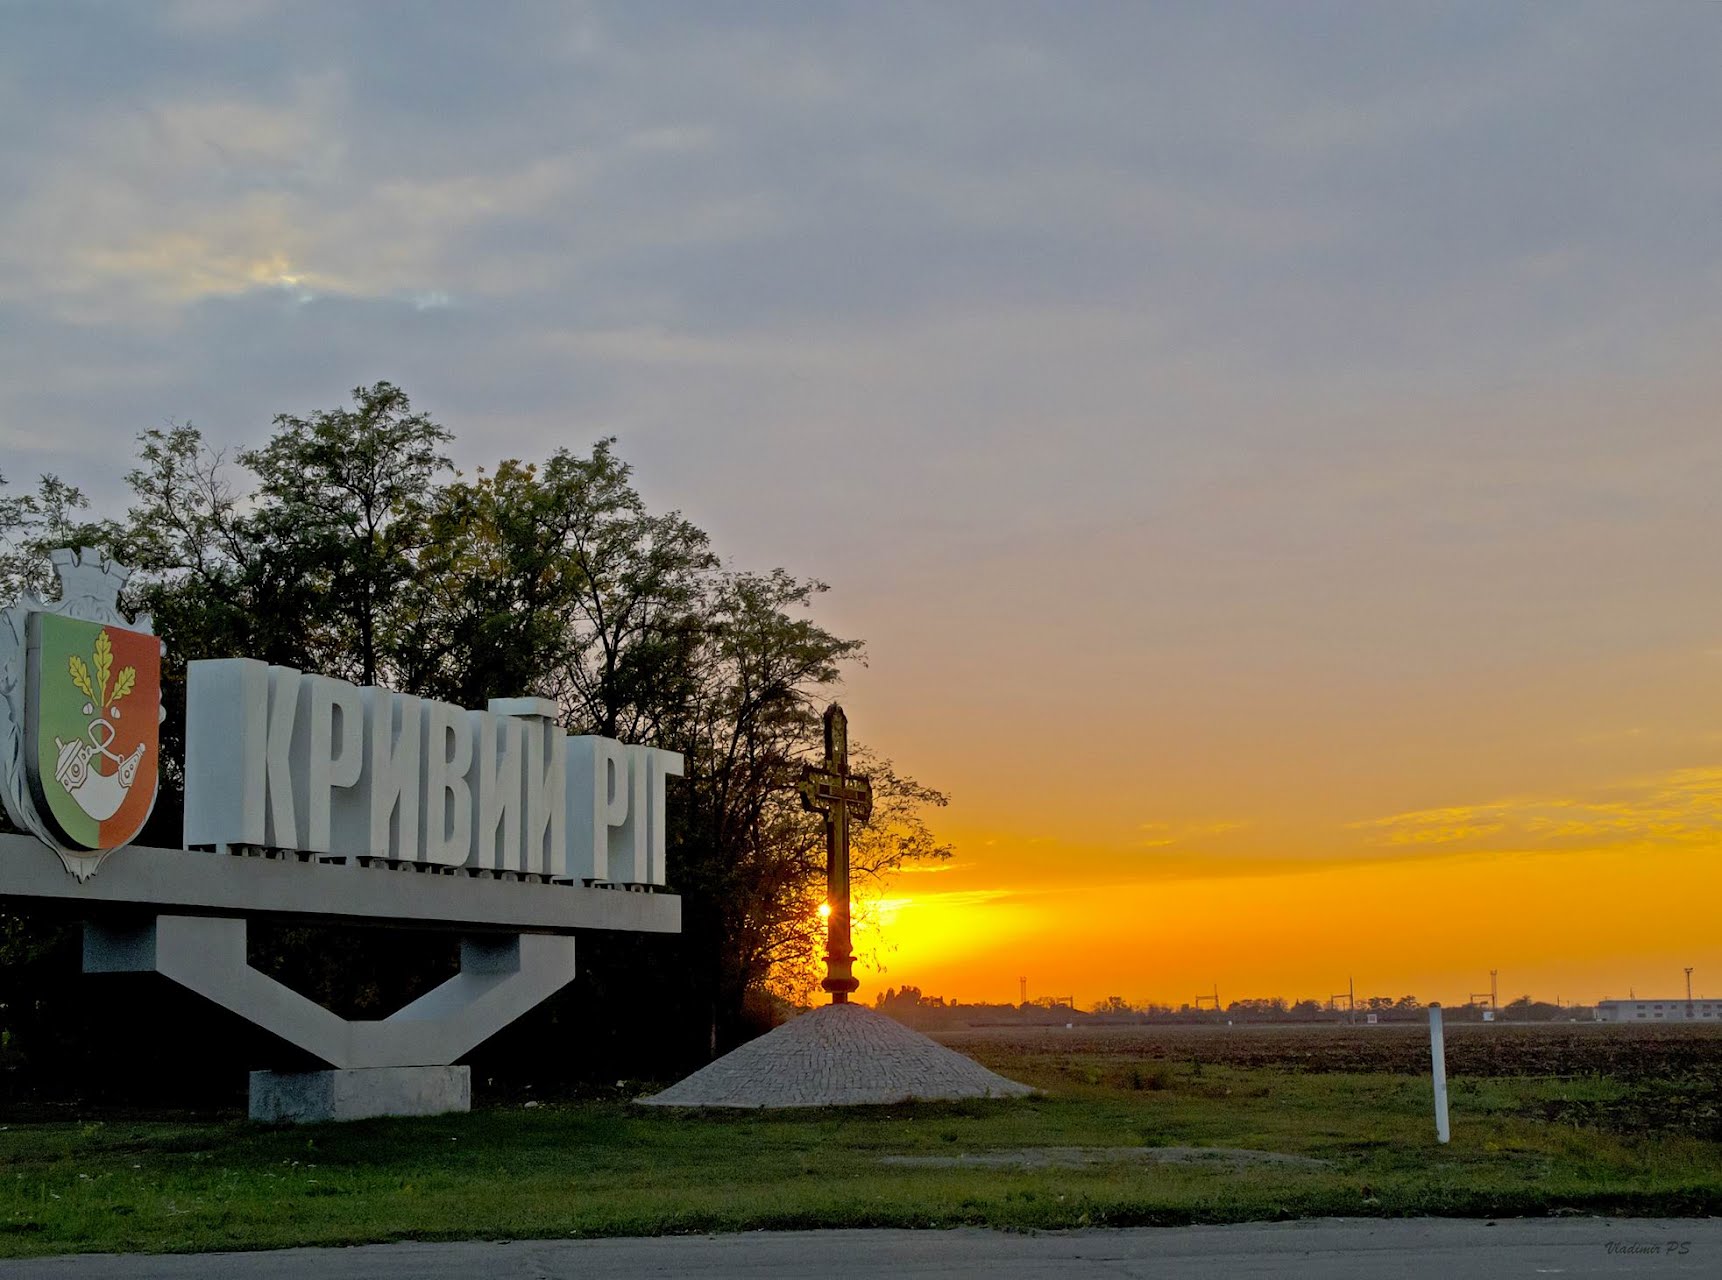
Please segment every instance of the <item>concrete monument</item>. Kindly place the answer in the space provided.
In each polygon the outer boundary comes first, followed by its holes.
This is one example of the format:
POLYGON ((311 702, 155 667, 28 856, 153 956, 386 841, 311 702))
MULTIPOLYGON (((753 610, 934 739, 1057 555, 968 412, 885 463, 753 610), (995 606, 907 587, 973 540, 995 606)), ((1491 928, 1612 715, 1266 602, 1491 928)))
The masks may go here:
POLYGON ((0 614, 0 799, 23 835, 0 835, 0 900, 74 902, 85 910, 85 972, 156 972, 273 1032, 328 1065, 322 1072, 253 1072, 249 1107, 254 1118, 305 1120, 464 1110, 470 1106, 470 1071, 455 1060, 574 979, 576 932, 585 929, 679 932, 680 899, 664 892, 666 779, 682 774, 680 755, 594 736, 567 737, 556 727, 556 704, 535 698, 496 699, 480 712, 239 658, 188 664, 184 849, 127 848, 148 820, 158 783, 161 649, 147 618, 125 621, 116 602, 128 572, 98 553, 53 553, 62 593, 52 604, 29 595, 0 614), (385 1019, 348 1022, 247 965, 246 921, 261 917, 452 930, 460 936, 460 973, 385 1019))

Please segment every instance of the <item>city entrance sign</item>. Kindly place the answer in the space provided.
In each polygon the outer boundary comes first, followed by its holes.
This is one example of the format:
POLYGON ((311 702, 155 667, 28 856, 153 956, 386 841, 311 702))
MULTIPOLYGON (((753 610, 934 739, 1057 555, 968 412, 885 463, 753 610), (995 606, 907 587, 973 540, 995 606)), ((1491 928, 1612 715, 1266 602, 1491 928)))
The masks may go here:
POLYGON ((482 713, 247 659, 193 662, 188 666, 185 840, 192 848, 280 848, 326 857, 348 857, 552 881, 663 886, 666 778, 682 774, 680 754, 594 736, 568 737, 560 730, 556 703, 540 698, 494 699, 482 713))
POLYGON ((245 1017, 329 1065, 325 1072, 253 1072, 250 1113, 258 1119, 322 1119, 464 1110, 470 1106, 470 1070, 455 1061, 574 978, 574 933, 587 928, 679 933, 681 899, 665 892, 666 780, 683 772, 678 753, 560 732, 555 703, 535 698, 495 699, 481 712, 240 658, 188 663, 183 850, 126 847, 147 821, 159 782, 161 646, 145 617, 127 622, 117 608, 127 572, 98 553, 53 554, 62 591, 52 604, 29 595, 0 614, 0 798, 24 836, 0 835, 0 900, 76 903, 85 915, 85 972, 157 972, 245 1017), (460 973, 384 1020, 346 1022, 246 963, 246 922, 259 917, 452 930, 460 935, 460 973))

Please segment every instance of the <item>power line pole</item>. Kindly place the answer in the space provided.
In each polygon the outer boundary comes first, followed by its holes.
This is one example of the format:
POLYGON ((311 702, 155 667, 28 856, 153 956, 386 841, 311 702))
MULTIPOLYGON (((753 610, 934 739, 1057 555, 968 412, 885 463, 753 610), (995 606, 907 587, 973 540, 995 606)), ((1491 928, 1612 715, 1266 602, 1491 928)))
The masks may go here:
POLYGON ((1027 991, 1027 980, 1026 976, 1019 977, 1020 997, 1020 1004, 1026 1006, 1028 1002, 1027 991))
POLYGON ((1335 1003, 1339 994, 1347 995, 1348 1005, 1348 1025, 1355 1025, 1355 1006, 1354 983, 1348 977, 1348 992, 1331 995, 1328 1000, 1329 1011, 1336 1009, 1335 1003))
POLYGON ((1685 1015, 1688 1020, 1692 1019, 1694 1015, 1692 989, 1692 979, 1693 967, 1688 965, 1684 970, 1686 982, 1686 1008, 1685 1015))

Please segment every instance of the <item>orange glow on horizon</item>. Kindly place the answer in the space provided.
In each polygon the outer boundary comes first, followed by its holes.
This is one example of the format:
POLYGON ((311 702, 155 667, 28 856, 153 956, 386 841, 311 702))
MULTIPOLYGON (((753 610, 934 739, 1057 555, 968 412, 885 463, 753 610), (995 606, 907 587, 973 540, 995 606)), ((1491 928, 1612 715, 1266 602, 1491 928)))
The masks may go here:
MULTIPOLYGON (((1274 577, 1241 579, 1211 603, 1188 596, 1131 614, 1073 596, 1029 626, 992 629, 978 645, 962 616, 933 609, 896 619, 894 598, 870 600, 871 660, 844 697, 854 725, 910 775, 949 792, 951 805, 926 817, 955 851, 949 862, 906 868, 878 890, 894 907, 864 958, 862 1000, 906 984, 951 1000, 1016 1004, 1023 975, 1030 994, 1181 1006, 1218 986, 1220 998, 1326 999, 1355 981, 1358 995, 1463 1002, 1499 970, 1502 997, 1585 1003, 1629 995, 1683 996, 1688 965, 1696 995, 1722 997, 1722 927, 1722 596, 1688 591, 1586 631, 1546 620, 1542 600, 1488 612, 1455 576, 1440 593, 1394 574, 1380 576, 1369 612, 1317 592, 1329 578, 1305 577, 1306 594, 1281 601, 1274 577)), ((996 565, 1002 597, 1019 601, 1024 574, 1053 592, 1067 580, 1030 545, 996 565)), ((1234 562, 1207 559, 1167 585, 1192 593, 1234 562)), ((1376 549, 1350 540, 1329 549, 1336 565, 1376 549)), ((1101 543, 1071 565, 1118 563, 1101 543)), ((1530 557, 1540 575, 1560 558, 1530 557)))
POLYGON ((1502 1001, 1522 995, 1584 1003, 1629 993, 1679 994, 1683 965, 1694 964, 1702 994, 1722 993, 1722 953, 1714 923, 1722 876, 1712 855, 1647 851, 1632 859, 1636 879, 1688 887, 1685 893, 1635 897, 1610 890, 1620 879, 1622 857, 1614 852, 1573 855, 1558 875, 1543 854, 1489 855, 1223 879, 1119 883, 1095 888, 1037 885, 937 892, 899 898, 882 962, 860 966, 868 993, 906 984, 964 1003, 1016 1003, 1018 974, 1030 975, 1030 993, 1075 993, 1083 1006, 1117 994, 1133 1004, 1181 1005, 1218 984, 1223 999, 1270 997, 1325 999, 1355 978, 1359 993, 1462 1003, 1494 967, 1502 971, 1502 1001))

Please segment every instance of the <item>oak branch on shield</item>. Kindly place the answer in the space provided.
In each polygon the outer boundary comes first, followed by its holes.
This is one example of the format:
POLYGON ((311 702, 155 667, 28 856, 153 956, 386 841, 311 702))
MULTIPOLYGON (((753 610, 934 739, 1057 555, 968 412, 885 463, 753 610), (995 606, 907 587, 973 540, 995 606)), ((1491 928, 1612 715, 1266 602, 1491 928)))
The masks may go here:
POLYGON ((852 973, 850 876, 849 871, 849 821, 865 822, 871 813, 872 797, 870 779, 849 773, 846 714, 833 702, 824 713, 825 758, 822 767, 804 766, 798 787, 804 809, 824 815, 827 850, 827 973, 820 986, 832 995, 832 1003, 844 1003, 860 984, 852 973))

